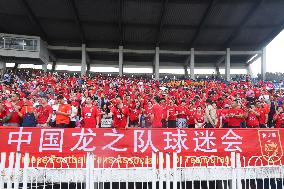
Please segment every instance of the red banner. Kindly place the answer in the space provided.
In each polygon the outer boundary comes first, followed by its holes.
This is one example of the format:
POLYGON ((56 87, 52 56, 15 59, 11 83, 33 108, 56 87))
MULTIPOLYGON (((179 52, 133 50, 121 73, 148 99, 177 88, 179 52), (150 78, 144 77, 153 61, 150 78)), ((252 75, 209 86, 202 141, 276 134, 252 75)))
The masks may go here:
POLYGON ((283 143, 284 129, 150 129, 63 129, 57 128, 49 129, 27 128, 6 128, 2 127, 0 130, 0 152, 27 152, 31 154, 30 161, 37 165, 50 163, 49 162, 51 156, 53 160, 65 158, 64 162, 71 164, 85 165, 86 161, 86 152, 93 152, 98 164, 114 164, 113 160, 119 158, 119 163, 126 164, 151 164, 151 152, 178 153, 178 163, 185 166, 200 163, 224 164, 228 163, 231 152, 240 153, 242 157, 246 157, 250 158, 257 157, 261 157, 268 162, 276 162, 282 159, 283 155, 283 143), (208 157, 203 160, 199 157, 208 157))

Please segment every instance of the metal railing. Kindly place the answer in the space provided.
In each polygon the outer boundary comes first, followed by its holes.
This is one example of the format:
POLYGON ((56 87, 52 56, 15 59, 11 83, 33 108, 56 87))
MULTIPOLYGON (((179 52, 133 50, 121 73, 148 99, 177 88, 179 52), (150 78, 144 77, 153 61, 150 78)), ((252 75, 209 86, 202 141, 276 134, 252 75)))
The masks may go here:
POLYGON ((110 158, 98 158, 92 153, 87 153, 85 162, 73 161, 76 163, 72 164, 63 157, 47 157, 43 160, 39 161, 32 161, 29 154, 13 153, 7 154, 1 152, 0 173, 0 188, 3 189, 35 189, 33 188, 53 189, 57 188, 62 189, 124 189, 209 189, 275 189, 284 188, 284 168, 281 160, 276 162, 268 159, 264 161, 262 157, 242 157, 238 154, 233 153, 228 157, 227 161, 219 162, 215 161, 217 156, 203 157, 187 156, 187 160, 182 162, 176 153, 154 153, 146 159, 142 159, 137 157, 129 158, 124 157, 110 158))

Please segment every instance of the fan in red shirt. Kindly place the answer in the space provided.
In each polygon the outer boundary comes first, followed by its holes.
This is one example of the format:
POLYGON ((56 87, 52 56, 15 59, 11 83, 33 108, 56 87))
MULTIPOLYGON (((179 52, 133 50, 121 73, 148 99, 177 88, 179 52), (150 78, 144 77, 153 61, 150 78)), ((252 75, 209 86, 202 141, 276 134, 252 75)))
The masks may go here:
POLYGON ((52 107, 49 104, 48 106, 47 98, 45 95, 44 97, 40 97, 39 100, 40 105, 37 109, 37 114, 36 112, 37 118, 37 127, 49 127, 49 122, 50 122, 53 111, 52 107))
POLYGON ((20 101, 20 95, 17 93, 15 93, 11 95, 11 106, 6 106, 6 112, 9 117, 10 117, 7 122, 2 125, 7 126, 20 126, 20 121, 21 119, 17 112, 21 110, 23 106, 24 105, 22 101, 20 101))
POLYGON ((6 112, 5 107, 2 101, 0 103, 0 126, 4 125, 3 124, 3 120, 6 116, 6 112))
POLYGON ((228 111, 228 115, 227 113, 226 117, 228 120, 228 127, 231 128, 240 128, 241 123, 243 119, 243 110, 239 108, 238 107, 238 103, 235 99, 233 102, 232 100, 232 105, 230 106, 232 106, 228 111))
POLYGON ((152 114, 152 110, 153 106, 151 101, 149 100, 143 111, 144 119, 145 117, 145 126, 146 128, 150 128, 152 124, 151 116, 152 114))
POLYGON ((160 97, 156 96, 154 98, 154 103, 152 111, 152 127, 155 128, 162 128, 162 116, 163 112, 162 112, 163 110, 160 104, 159 105, 160 101, 160 97))
POLYGON ((227 104, 225 104, 224 107, 225 108, 221 110, 220 121, 223 122, 219 125, 222 127, 227 128, 228 126, 228 115, 227 117, 229 110, 230 106, 227 104))
POLYGON ((85 128, 99 128, 99 114, 97 109, 95 105, 93 105, 93 102, 91 97, 87 97, 85 102, 86 104, 82 109, 82 114, 81 112, 82 120, 82 127, 85 128))
POLYGON ((130 123, 130 127, 138 127, 140 124, 141 112, 142 114, 140 107, 140 103, 137 101, 136 100, 135 106, 132 107, 129 112, 130 123))
POLYGON ((195 126, 195 128, 203 128, 205 124, 204 114, 201 106, 198 106, 196 110, 196 112, 194 116, 195 126))
POLYGON ((187 122, 188 128, 195 128, 195 122, 194 118, 196 113, 196 110, 193 106, 193 104, 190 104, 190 105, 186 112, 187 118, 187 122))
POLYGON ((168 107, 168 117, 167 115, 168 123, 168 128, 176 128, 177 111, 177 105, 176 107, 175 102, 176 101, 172 100, 171 99, 170 104, 168 107))
POLYGON ((162 98, 160 104, 160 105, 162 108, 162 126, 163 128, 167 128, 167 123, 168 119, 167 121, 168 113, 168 104, 167 106, 166 102, 164 98, 162 98))
POLYGON ((187 122, 186 117, 187 119, 186 111, 187 113, 187 109, 186 105, 185 100, 182 100, 180 105, 178 107, 178 111, 177 126, 179 128, 187 128, 187 122))
POLYGON ((244 118, 246 118, 246 126, 249 128, 258 128, 259 126, 259 115, 260 115, 259 113, 253 104, 249 105, 248 105, 247 109, 248 109, 245 113, 244 118))
POLYGON ((128 127, 129 123, 129 112, 127 107, 123 105, 121 98, 118 97, 114 103, 114 107, 111 109, 110 114, 113 118, 113 127, 118 128, 124 128, 128 127))
POLYGON ((256 104, 257 110, 259 114, 259 124, 260 128, 266 128, 267 126, 268 118, 268 114, 269 112, 262 106, 261 102, 257 101, 256 104))
POLYGON ((283 110, 281 106, 280 105, 277 109, 276 113, 273 118, 273 119, 275 123, 275 128, 284 128, 284 114, 283 110))

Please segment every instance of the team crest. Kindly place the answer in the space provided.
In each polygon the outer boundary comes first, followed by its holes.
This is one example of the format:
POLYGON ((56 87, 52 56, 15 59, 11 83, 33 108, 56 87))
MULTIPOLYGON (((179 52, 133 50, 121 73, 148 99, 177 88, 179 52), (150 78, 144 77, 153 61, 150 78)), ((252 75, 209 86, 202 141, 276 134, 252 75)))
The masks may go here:
POLYGON ((259 130, 258 132, 260 145, 261 147, 261 152, 264 159, 268 161, 268 163, 274 163, 278 161, 282 158, 283 154, 283 151, 281 143, 279 131, 275 130, 259 130))

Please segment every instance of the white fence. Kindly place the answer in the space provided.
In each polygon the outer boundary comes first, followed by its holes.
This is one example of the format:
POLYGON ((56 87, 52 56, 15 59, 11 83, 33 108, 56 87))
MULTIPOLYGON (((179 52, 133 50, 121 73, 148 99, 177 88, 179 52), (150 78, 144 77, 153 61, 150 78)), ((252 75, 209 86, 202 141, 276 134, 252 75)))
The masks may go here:
MULTIPOLYGON (((176 153, 171 154, 153 153, 151 159, 152 164, 142 162, 139 166, 135 166, 134 159, 129 159, 129 165, 120 169, 121 158, 112 159, 110 166, 105 166, 108 159, 104 159, 103 162, 98 162, 93 153, 88 153, 86 157, 86 166, 82 163, 78 164, 74 167, 70 167, 64 159, 60 162, 61 166, 50 166, 54 163, 49 158, 45 163, 49 166, 43 167, 36 163, 30 162, 29 154, 11 153, 9 154, 1 153, 0 174, 0 189, 36 189, 40 188, 47 189, 106 189, 174 189, 267 189, 280 189, 284 188, 284 168, 282 162, 278 161, 277 165, 272 163, 268 164, 260 157, 252 157, 247 161, 245 157, 240 157, 240 154, 232 153, 228 161, 218 164, 213 161, 213 157, 207 157, 207 163, 200 161, 196 161, 187 166, 187 162, 178 162, 178 158, 176 153)), ((201 161, 203 157, 196 157, 191 157, 201 161)))

